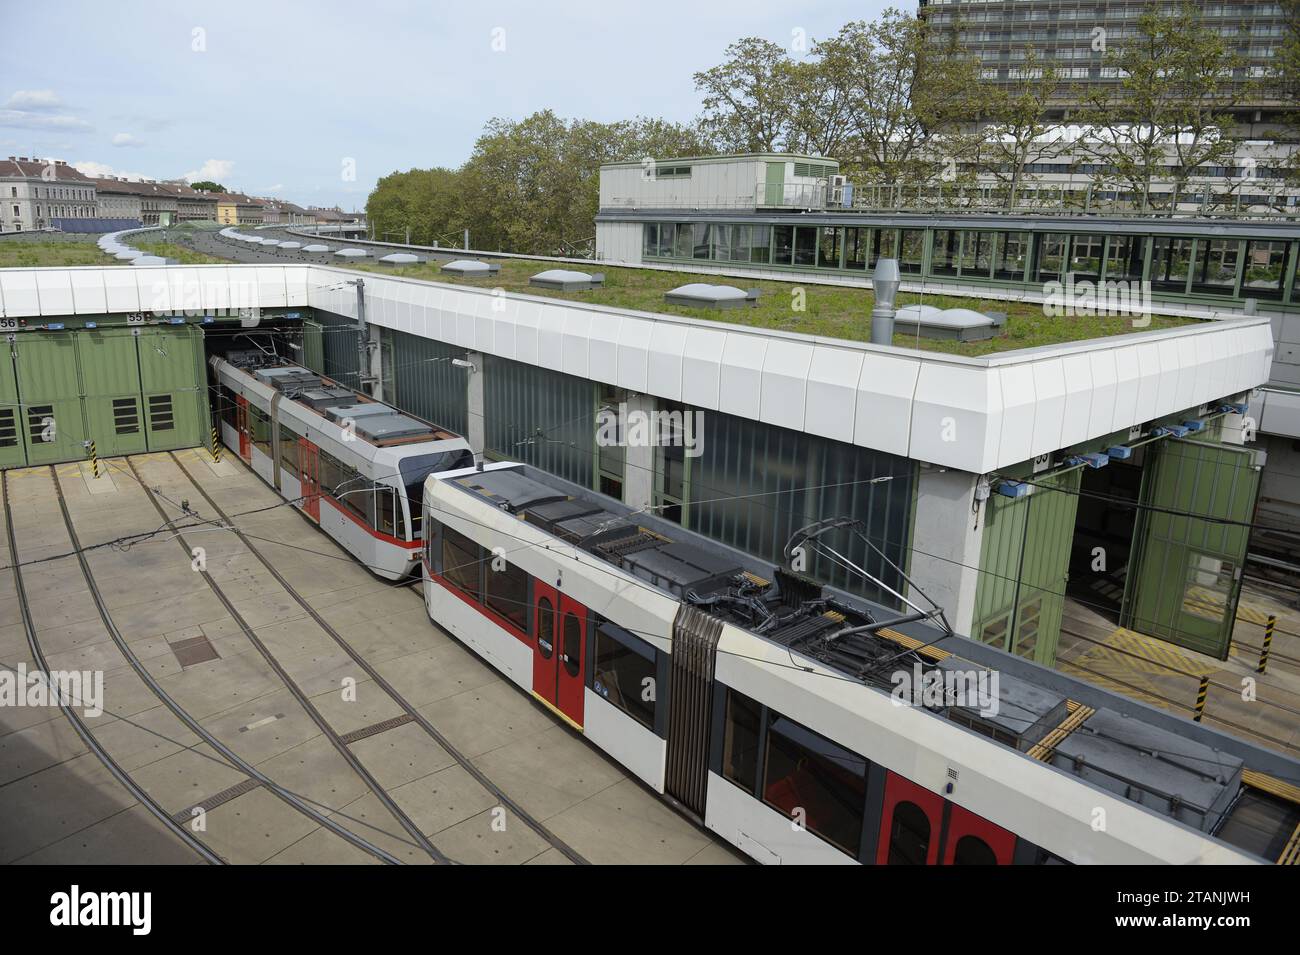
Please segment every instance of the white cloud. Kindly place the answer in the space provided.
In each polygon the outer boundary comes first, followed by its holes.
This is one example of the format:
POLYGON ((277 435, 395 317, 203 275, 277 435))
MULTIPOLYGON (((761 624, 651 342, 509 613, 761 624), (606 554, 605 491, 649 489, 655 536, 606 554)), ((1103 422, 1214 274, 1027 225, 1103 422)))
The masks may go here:
POLYGON ((96 178, 123 178, 133 180, 143 180, 153 178, 147 174, 116 169, 106 164, 90 160, 72 162, 73 167, 83 174, 96 178))
POLYGON ((0 126, 36 129, 58 129, 68 131, 84 131, 92 129, 91 124, 77 117, 65 114, 55 114, 45 115, 21 110, 7 109, 0 109, 0 126))
POLYGON ((114 147, 138 147, 145 144, 131 133, 123 132, 119 132, 113 136, 111 142, 114 147))
POLYGON ((225 180, 229 178, 233 170, 234 162, 230 160, 208 159, 199 169, 185 173, 183 177, 187 182, 206 181, 214 181, 229 185, 225 180))
POLYGON ((9 98, 5 105, 6 108, 21 110, 34 110, 59 108, 63 105, 60 97, 53 90, 45 89, 43 90, 16 90, 9 98))
POLYGON ((284 189, 284 184, 280 183, 267 186, 262 188, 261 192, 264 194, 274 194, 284 189))

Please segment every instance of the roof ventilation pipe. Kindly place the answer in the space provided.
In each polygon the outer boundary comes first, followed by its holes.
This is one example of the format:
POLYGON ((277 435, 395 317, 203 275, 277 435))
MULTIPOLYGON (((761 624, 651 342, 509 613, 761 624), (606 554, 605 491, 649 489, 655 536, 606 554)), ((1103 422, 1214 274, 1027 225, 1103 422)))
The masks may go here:
POLYGON ((899 269, 897 260, 892 258, 880 258, 877 263, 872 279, 874 306, 871 313, 870 343, 880 345, 891 345, 894 333, 895 315, 895 298, 901 282, 899 269))

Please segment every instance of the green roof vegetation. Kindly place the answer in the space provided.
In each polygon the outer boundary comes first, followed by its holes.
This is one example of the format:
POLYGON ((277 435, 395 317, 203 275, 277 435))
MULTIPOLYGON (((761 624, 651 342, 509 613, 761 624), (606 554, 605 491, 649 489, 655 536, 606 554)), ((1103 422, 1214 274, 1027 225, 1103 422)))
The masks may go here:
MULTIPOLYGON (((500 272, 477 281, 441 274, 437 263, 392 267, 371 262, 343 267, 426 280, 477 286, 595 304, 858 341, 869 341, 873 294, 869 289, 677 272, 607 266, 598 262, 578 266, 537 260, 499 259, 500 272), (666 291, 693 282, 761 289, 758 307, 716 310, 669 305, 663 298, 666 291), (530 276, 553 267, 605 273, 604 287, 580 292, 556 291, 529 286, 530 276)), ((1133 331, 1174 327, 1198 320, 1154 315, 1145 329, 1135 329, 1129 317, 1045 317, 1041 305, 947 295, 899 293, 898 306, 922 303, 941 308, 967 308, 982 312, 1007 312, 1008 320, 997 337, 972 343, 895 334, 894 345, 970 356, 1129 333, 1133 331)))
MULTIPOLYGON (((866 288, 834 286, 611 266, 598 262, 576 265, 525 259, 499 259, 500 272, 478 281, 441 274, 438 262, 393 267, 376 263, 336 263, 339 267, 437 282, 447 282, 607 306, 858 341, 868 341, 873 294, 866 288), (693 281, 761 289, 758 307, 717 310, 670 305, 663 299, 666 291, 693 281), (605 287, 579 292, 566 292, 529 286, 531 275, 553 268, 580 269, 605 273, 605 287)), ((983 312, 1007 312, 1007 322, 995 338, 974 342, 928 339, 900 333, 894 337, 895 346, 972 356, 1122 334, 1137 331, 1128 317, 1045 317, 1040 305, 946 295, 899 293, 897 305, 924 303, 940 308, 968 308, 983 312)), ((93 242, 47 241, 0 242, 0 267, 127 265, 101 252, 93 242)), ((150 254, 173 258, 183 264, 220 264, 227 261, 174 243, 136 242, 136 247, 150 254)), ((1192 323, 1198 320, 1154 315, 1145 329, 1171 328, 1192 323)))

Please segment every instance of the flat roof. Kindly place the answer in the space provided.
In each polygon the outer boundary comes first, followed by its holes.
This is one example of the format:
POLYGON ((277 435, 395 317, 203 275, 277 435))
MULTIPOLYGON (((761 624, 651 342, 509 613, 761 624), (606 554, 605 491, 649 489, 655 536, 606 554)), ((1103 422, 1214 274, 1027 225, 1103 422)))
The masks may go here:
MULTIPOLYGON (((839 160, 823 156, 789 153, 743 153, 696 157, 653 158, 655 166, 682 163, 700 164, 705 163, 721 163, 741 161, 812 161, 839 166, 839 160)), ((638 167, 645 165, 644 160, 629 160, 601 164, 599 168, 638 167)))

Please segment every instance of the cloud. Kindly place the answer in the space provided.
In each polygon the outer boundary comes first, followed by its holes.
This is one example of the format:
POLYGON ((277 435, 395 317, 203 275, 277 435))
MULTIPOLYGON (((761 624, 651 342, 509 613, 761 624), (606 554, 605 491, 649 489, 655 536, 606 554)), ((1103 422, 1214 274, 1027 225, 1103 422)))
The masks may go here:
POLYGON ((93 128, 90 123, 77 117, 66 114, 53 114, 45 115, 21 110, 7 109, 0 109, 0 126, 33 129, 57 129, 65 131, 88 131, 93 128))
POLYGON ((152 177, 144 173, 119 170, 106 164, 91 160, 80 160, 72 163, 73 167, 83 174, 96 178, 121 178, 135 180, 151 179, 152 177))
POLYGON ((267 186, 262 188, 260 191, 265 194, 274 194, 284 189, 284 184, 280 183, 267 186))
POLYGON ((142 146, 145 144, 132 134, 125 132, 118 132, 112 138, 111 142, 114 147, 137 147, 142 146))
POLYGON ((18 90, 13 93, 5 104, 6 109, 27 110, 57 109, 63 105, 60 97, 53 90, 46 89, 42 90, 18 90))
POLYGON ((206 181, 223 182, 228 179, 233 171, 234 160, 207 159, 199 169, 185 173, 183 177, 187 182, 206 181))

